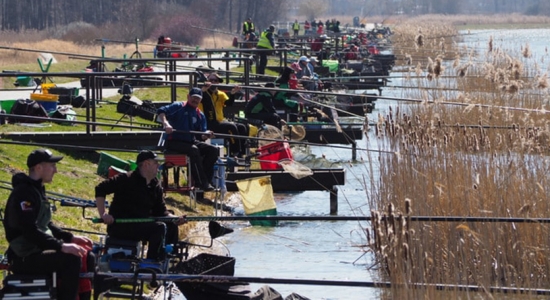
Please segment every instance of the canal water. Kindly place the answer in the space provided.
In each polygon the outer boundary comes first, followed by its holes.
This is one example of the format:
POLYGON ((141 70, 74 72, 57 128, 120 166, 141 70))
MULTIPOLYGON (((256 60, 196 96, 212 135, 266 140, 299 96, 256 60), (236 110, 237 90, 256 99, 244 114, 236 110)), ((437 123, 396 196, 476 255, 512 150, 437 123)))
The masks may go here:
MULTIPOLYGON (((224 242, 236 259, 236 276, 259 277, 286 279, 303 279, 357 281, 376 281, 377 269, 371 253, 361 246, 366 243, 365 229, 370 225, 366 222, 346 221, 331 222, 315 221, 281 222, 277 227, 254 227, 245 222, 230 224, 236 231, 225 238, 224 242)), ((308 158, 311 165, 311 157, 326 158, 323 167, 343 167, 346 171, 346 185, 339 187, 338 200, 338 215, 345 216, 359 215, 364 216, 370 215, 369 199, 371 199, 369 181, 378 177, 377 155, 361 150, 357 152, 357 162, 351 163, 352 154, 350 150, 328 147, 311 147, 308 158)), ((542 58, 548 56, 546 40, 550 33, 549 29, 529 29, 527 30, 486 30, 463 32, 464 36, 462 43, 474 48, 481 53, 487 52, 489 38, 493 36, 493 47, 521 53, 521 47, 529 43, 533 58, 525 63, 538 61, 541 73, 548 72, 548 59, 542 58)), ((329 215, 329 193, 322 191, 310 191, 298 193, 275 194, 278 215, 307 216, 322 216, 329 215)), ((269 284, 285 297, 293 292, 312 299, 379 299, 379 290, 373 288, 275 284, 269 284)), ((399 105, 389 100, 378 100, 374 112, 369 117, 372 121, 378 114, 387 115, 390 106, 399 105)), ((376 150, 379 146, 371 130, 358 144, 359 148, 376 150)), ((383 92, 385 96, 403 97, 403 91, 388 89, 383 92)), ((264 284, 252 284, 253 291, 264 284)), ((397 86, 402 84, 396 78, 393 84, 397 86)), ((301 158, 307 157, 302 153, 298 153, 301 158)), ((237 212, 242 212, 242 208, 238 208, 237 212)))

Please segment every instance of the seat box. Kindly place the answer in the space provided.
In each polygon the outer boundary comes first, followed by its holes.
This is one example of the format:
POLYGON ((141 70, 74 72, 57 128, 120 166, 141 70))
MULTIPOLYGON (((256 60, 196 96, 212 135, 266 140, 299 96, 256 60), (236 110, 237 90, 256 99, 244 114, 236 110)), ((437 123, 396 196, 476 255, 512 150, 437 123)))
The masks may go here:
POLYGON ((290 147, 288 142, 276 142, 263 146, 257 149, 257 153, 259 153, 258 158, 260 161, 260 166, 262 170, 278 170, 283 168, 277 163, 283 159, 288 159, 293 160, 293 158, 290 147))

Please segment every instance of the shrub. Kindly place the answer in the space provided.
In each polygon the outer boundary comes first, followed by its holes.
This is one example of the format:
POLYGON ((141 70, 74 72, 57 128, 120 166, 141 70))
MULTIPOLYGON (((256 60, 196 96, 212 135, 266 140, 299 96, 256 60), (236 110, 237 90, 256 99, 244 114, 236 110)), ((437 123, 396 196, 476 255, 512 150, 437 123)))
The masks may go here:
POLYGON ((196 45, 200 44, 206 32, 196 27, 201 27, 205 26, 200 18, 191 14, 179 14, 181 15, 174 16, 163 22, 158 24, 157 28, 153 30, 149 39, 155 40, 162 35, 169 37, 173 40, 183 44, 192 45, 196 45))

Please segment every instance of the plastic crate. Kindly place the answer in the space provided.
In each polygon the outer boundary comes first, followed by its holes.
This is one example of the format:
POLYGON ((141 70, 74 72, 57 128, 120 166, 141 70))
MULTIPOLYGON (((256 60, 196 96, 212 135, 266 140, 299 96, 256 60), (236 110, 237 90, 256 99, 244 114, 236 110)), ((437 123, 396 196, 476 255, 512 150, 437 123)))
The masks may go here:
POLYGON ((277 162, 283 159, 288 159, 292 160, 293 158, 288 142, 275 142, 258 148, 257 153, 259 153, 258 158, 260 161, 260 166, 262 170, 274 170, 283 169, 277 162))
POLYGON ((182 262, 179 266, 178 271, 185 274, 202 275, 219 275, 234 276, 235 258, 226 256, 222 256, 213 254, 206 253, 202 253, 186 261, 182 262))
MULTIPOLYGON (((178 265, 178 273, 194 275, 217 275, 234 276, 235 258, 231 257, 214 255, 215 254, 202 253, 178 265)), ((211 283, 184 282, 176 282, 176 285, 187 299, 241 299, 239 295, 243 292, 241 287, 242 283, 229 282, 211 283)))

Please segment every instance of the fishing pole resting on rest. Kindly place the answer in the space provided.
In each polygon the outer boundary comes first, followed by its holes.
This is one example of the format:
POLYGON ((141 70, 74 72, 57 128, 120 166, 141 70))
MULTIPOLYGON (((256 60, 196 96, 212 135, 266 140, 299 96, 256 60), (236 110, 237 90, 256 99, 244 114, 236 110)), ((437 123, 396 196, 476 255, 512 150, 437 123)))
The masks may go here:
MULTIPOLYGON (((345 149, 350 149, 350 147, 341 145, 317 143, 312 143, 308 142, 283 139, 277 139, 257 137, 234 135, 215 133, 215 136, 220 137, 224 137, 240 139, 246 139, 262 141, 281 142, 287 142, 290 144, 295 144, 312 146, 316 146, 345 149)), ((78 121, 75 120, 70 123, 101 126, 118 127, 132 129, 141 129, 158 132, 160 133, 165 131, 161 127, 153 128, 144 128, 128 125, 114 124, 98 122, 78 121)), ((49 146, 54 147, 87 150, 100 150, 96 147, 72 146, 53 144, 6 141, 5 139, 0 139, 0 144, 38 145, 49 146)), ((6 114, 0 114, 2 116, 13 118, 49 121, 56 123, 66 123, 67 120, 51 118, 37 117, 6 114)), ((376 149, 360 148, 356 148, 356 150, 362 151, 384 153, 395 153, 392 151, 388 151, 376 149)), ((183 133, 199 134, 203 134, 202 132, 192 131, 187 131, 183 133)), ((105 148, 100 148, 105 150, 122 151, 121 149, 105 148)), ((123 150, 126 152, 133 152, 128 150, 123 150)))

